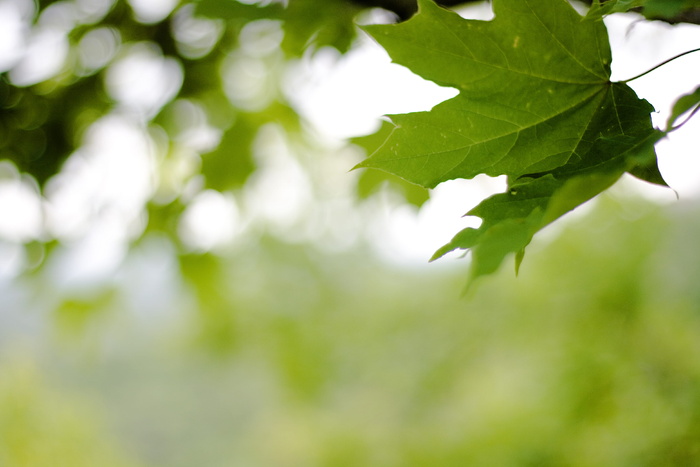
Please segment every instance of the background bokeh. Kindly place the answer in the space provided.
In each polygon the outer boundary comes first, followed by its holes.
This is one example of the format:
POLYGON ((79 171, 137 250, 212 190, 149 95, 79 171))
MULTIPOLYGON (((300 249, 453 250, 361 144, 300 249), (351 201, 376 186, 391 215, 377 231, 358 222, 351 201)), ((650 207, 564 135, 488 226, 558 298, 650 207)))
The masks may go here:
MULTIPOLYGON (((349 172, 389 131, 371 115, 351 116, 363 109, 377 114, 426 108, 450 94, 382 62, 354 24, 396 20, 389 12, 347 0, 291 0, 284 9, 278 2, 200 1, 48 1, 0 0, 0 467, 375 466, 700 466, 700 208, 684 153, 697 156, 697 146, 666 146, 661 167, 682 198, 625 179, 610 192, 545 230, 528 251, 518 277, 508 267, 462 294, 469 258, 425 264, 433 250, 472 220, 458 217, 503 182, 489 179, 451 182, 431 193, 376 171, 349 172), (404 102, 380 105, 373 86, 407 96, 404 102)), ((652 62, 697 38, 697 26, 628 29, 642 17, 624 15, 609 22, 617 55, 652 62)), ((657 106, 661 122, 669 103, 653 101, 655 87, 642 81, 637 91, 657 106)), ((488 4, 464 13, 488 16, 488 4)), ((686 91, 676 82, 674 96, 686 91)))

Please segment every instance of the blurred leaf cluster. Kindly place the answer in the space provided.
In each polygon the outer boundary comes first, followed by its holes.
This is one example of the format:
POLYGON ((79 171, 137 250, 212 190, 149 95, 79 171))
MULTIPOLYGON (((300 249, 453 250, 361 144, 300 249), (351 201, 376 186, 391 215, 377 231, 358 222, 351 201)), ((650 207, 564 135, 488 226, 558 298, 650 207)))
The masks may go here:
MULTIPOLYGON (((3 70, 0 92, 2 110, 2 157, 11 160, 23 171, 33 175, 41 185, 60 170, 62 162, 79 146, 85 130, 95 119, 114 109, 114 98, 103 87, 104 73, 130 45, 146 42, 164 56, 176 59, 184 74, 183 85, 155 120, 173 137, 185 129, 177 126, 186 122, 173 113, 178 101, 189 100, 205 110, 207 121, 233 140, 238 140, 243 128, 253 131, 266 122, 280 119, 291 124, 298 118, 294 112, 279 109, 287 103, 277 90, 279 69, 275 69, 276 62, 301 56, 308 48, 333 47, 344 53, 348 50, 355 35, 353 20, 359 9, 344 1, 299 1, 285 9, 279 2, 266 5, 245 4, 232 0, 206 0, 199 2, 178 2, 162 17, 139 16, 139 9, 132 10, 129 2, 104 0, 93 7, 81 1, 71 2, 40 1, 35 6, 28 3, 17 7, 25 10, 25 20, 33 38, 49 29, 62 35, 68 50, 61 66, 51 76, 27 77, 18 66, 3 70), (241 53, 243 48, 263 62, 266 79, 270 81, 264 97, 269 101, 250 117, 224 94, 221 72, 222 62, 227 58, 241 53)), ((250 159, 249 141, 244 140, 223 149, 232 159, 250 159)), ((251 162, 228 166, 226 173, 234 180, 223 185, 239 183, 252 168, 251 162)))
MULTIPOLYGON (((116 210, 130 244, 152 232, 169 236, 176 244, 181 244, 181 224, 195 198, 212 190, 240 207, 250 188, 262 178, 260 172, 281 157, 295 160, 289 163, 312 183, 333 185, 319 174, 324 163, 333 163, 343 174, 360 159, 345 147, 327 147, 307 124, 293 101, 289 76, 320 51, 336 58, 350 50, 357 35, 356 18, 369 7, 345 0, 296 0, 292 2, 240 2, 236 0, 167 1, 161 7, 140 0, 54 1, 6 0, 2 5, 17 52, 0 58, 0 179, 40 198, 39 218, 31 234, 16 235, 25 248, 29 271, 45 262, 55 248, 75 240, 116 210), (100 161, 101 143, 114 147, 113 162, 100 161), (104 134, 118 126, 127 131, 104 143, 104 134), (109 165, 124 172, 122 181, 106 181, 115 172, 109 165), (140 137, 137 148, 117 144, 140 137), (63 208, 67 197, 79 204, 63 208), (112 195, 101 195, 114 183, 112 195), (324 155, 337 161, 323 163, 324 155), (93 172, 99 165, 105 173, 93 172)), ((363 175, 358 186, 352 186, 360 177, 346 176, 346 184, 363 200, 388 182, 413 203, 421 205, 428 197, 398 179, 373 174, 363 175)))

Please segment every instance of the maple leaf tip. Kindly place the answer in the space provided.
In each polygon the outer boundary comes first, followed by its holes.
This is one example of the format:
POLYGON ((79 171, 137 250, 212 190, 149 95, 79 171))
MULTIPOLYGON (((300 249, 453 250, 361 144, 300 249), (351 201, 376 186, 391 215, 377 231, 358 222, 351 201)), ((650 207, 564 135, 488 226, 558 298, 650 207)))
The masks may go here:
POLYGON ((371 166, 367 163, 368 161, 368 159, 366 159, 352 167, 349 171, 350 172, 359 169, 366 168, 370 168, 371 166))

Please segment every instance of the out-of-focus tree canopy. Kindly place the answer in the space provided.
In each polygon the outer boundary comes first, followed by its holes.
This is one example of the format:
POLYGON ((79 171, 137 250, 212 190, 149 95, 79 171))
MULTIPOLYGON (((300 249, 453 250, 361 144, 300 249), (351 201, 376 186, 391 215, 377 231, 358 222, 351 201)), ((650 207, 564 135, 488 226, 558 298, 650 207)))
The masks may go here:
POLYGON ((16 0, 3 2, 18 50, 2 63, 1 99, 2 159, 9 159, 23 172, 30 174, 42 185, 59 171, 63 163, 83 142, 86 131, 94 121, 112 112, 128 111, 143 124, 166 132, 171 146, 201 118, 219 137, 206 148, 201 150, 206 186, 221 190, 240 186, 255 168, 250 146, 258 129, 268 123, 277 122, 293 133, 299 131, 299 118, 283 89, 285 63, 324 47, 331 47, 343 54, 350 48, 357 31, 355 19, 370 7, 345 0, 320 1, 306 0, 291 2, 286 6, 277 2, 238 2, 234 0, 204 0, 196 2, 161 2, 155 7, 140 1, 61 2, 16 0), (151 94, 138 102, 129 88, 150 79, 153 72, 140 60, 151 60, 163 66, 151 94))
POLYGON ((206 158, 204 174, 215 173, 207 183, 219 189, 240 185, 253 168, 248 141, 238 141, 237 135, 255 133, 255 129, 270 121, 281 121, 293 128, 297 117, 280 91, 280 62, 302 55, 307 48, 331 46, 343 52, 348 49, 355 34, 353 19, 360 9, 343 2, 293 2, 287 9, 277 2, 264 6, 243 4, 233 1, 165 2, 155 9, 145 2, 107 1, 95 2, 18 2, 4 2, 5 10, 18 16, 19 41, 26 49, 18 54, 17 61, 5 63, 2 84, 2 157, 13 161, 21 171, 31 174, 41 185, 58 172, 68 156, 81 145, 86 129, 98 118, 110 112, 128 110, 140 113, 141 124, 159 126, 173 139, 193 125, 177 111, 185 100, 193 104, 189 114, 202 113, 206 123, 222 134, 223 146, 219 150, 228 155, 226 165, 217 168, 223 155, 206 158), (129 100, 129 88, 150 77, 139 60, 163 61, 163 71, 171 81, 154 82, 152 102, 133 102, 129 100), (124 67, 135 68, 127 70, 126 82, 120 73, 124 67), (41 61, 53 63, 54 67, 42 67, 41 61), (234 146, 226 146, 227 140, 237 140, 234 146))
MULTIPOLYGON (((8 37, 0 66, 0 161, 5 160, 0 175, 9 183, 20 183, 22 191, 33 191, 41 197, 30 231, 16 237, 27 246, 32 268, 43 261, 45 247, 82 236, 106 217, 125 227, 127 242, 133 242, 149 232, 161 232, 180 244, 186 209, 203 196, 241 205, 249 180, 262 185, 260 171, 274 165, 282 181, 282 171, 292 171, 284 185, 299 177, 317 184, 338 185, 320 176, 324 165, 332 164, 343 174, 357 162, 357 156, 342 153, 335 144, 336 161, 329 161, 329 148, 321 144, 298 110, 294 80, 303 80, 303 59, 319 52, 341 54, 349 51, 358 32, 356 21, 374 5, 342 0, 298 0, 291 2, 240 2, 232 0, 167 1, 156 4, 144 1, 53 1, 5 0, 0 4, 8 37)), ((367 197, 389 181, 408 201, 420 205, 428 198, 426 191, 387 174, 367 173, 340 181, 349 196, 367 197)), ((313 198, 323 188, 311 188, 313 198)))

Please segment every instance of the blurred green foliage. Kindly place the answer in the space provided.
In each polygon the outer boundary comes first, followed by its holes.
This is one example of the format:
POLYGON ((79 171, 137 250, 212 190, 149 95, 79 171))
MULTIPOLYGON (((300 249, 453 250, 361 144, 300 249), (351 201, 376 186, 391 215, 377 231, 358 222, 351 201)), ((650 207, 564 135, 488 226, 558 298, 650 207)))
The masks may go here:
MULTIPOLYGON (((262 239, 259 245, 223 255, 184 256, 166 288, 175 294, 148 288, 145 293, 157 296, 169 313, 148 324, 153 305, 124 298, 138 293, 139 283, 118 286, 111 304, 96 304, 99 326, 66 343, 49 328, 33 336, 33 365, 43 376, 28 380, 11 373, 3 379, 1 419, 9 421, 13 437, 0 437, 16 456, 28 456, 35 448, 33 442, 17 440, 24 425, 14 420, 29 406, 38 421, 56 412, 73 414, 83 424, 95 423, 81 411, 78 393, 100 404, 101 413, 125 451, 149 466, 230 465, 271 466, 489 466, 684 466, 700 464, 700 295, 697 288, 700 261, 694 243, 700 231, 698 205, 682 204, 672 208, 610 197, 600 200, 590 212, 568 222, 566 232, 524 264, 519 279, 506 271, 482 283, 464 299, 454 292, 464 283, 461 268, 405 269, 379 261, 367 252, 320 253, 317 249, 262 239), (54 400, 54 386, 69 396, 54 400)), ((53 418, 40 432, 52 437, 53 418)), ((3 466, 31 465, 7 461, 3 466)), ((12 348, 13 339, 7 339, 4 348, 12 348)), ((126 261, 124 275, 132 274, 126 261)))
MULTIPOLYGON (((183 86, 171 100, 176 105, 179 99, 190 99, 205 108, 208 122, 224 132, 223 146, 219 150, 234 161, 214 176, 207 172, 214 188, 236 184, 254 169, 249 155, 251 141, 260 126, 276 118, 285 99, 277 89, 283 77, 269 60, 287 60, 300 57, 310 48, 332 47, 342 52, 348 51, 356 34, 354 19, 363 8, 344 0, 323 1, 299 0, 284 8, 280 2, 261 5, 240 3, 234 0, 206 0, 194 2, 179 2, 169 15, 154 21, 145 21, 132 12, 129 1, 101 1, 102 7, 92 7, 100 13, 89 15, 75 13, 87 8, 79 3, 39 2, 32 16, 33 28, 38 32, 62 14, 67 25, 66 38, 70 48, 62 68, 51 77, 40 82, 24 84, 21 77, 14 80, 8 70, 0 70, 0 157, 13 161, 19 169, 33 175, 41 185, 58 172, 68 156, 81 145, 81 139, 90 123, 114 109, 116 99, 105 91, 103 81, 107 71, 120 55, 104 55, 101 62, 92 69, 81 65, 86 46, 102 46, 91 33, 106 28, 113 32, 120 48, 143 42, 153 45, 167 57, 176 59, 184 72, 183 86), (250 33, 241 45, 241 33, 247 25, 267 22, 270 29, 281 28, 281 47, 262 53, 255 59, 267 59, 266 71, 273 87, 268 90, 269 107, 262 105, 253 121, 243 114, 239 123, 233 124, 242 108, 225 96, 221 73, 222 64, 241 51, 241 46, 256 47, 250 42, 262 38, 250 33), (211 18, 214 22, 190 34, 193 18, 198 19, 211 18), (232 177, 233 182, 219 180, 224 176, 232 177), (246 134, 239 140, 242 130, 246 134)), ((155 123, 164 122, 163 117, 156 117, 155 123)), ((165 124, 171 136, 173 126, 165 124)), ((171 106, 166 106, 163 111, 167 114, 171 106)), ((293 109, 288 114, 298 117, 293 109)))
POLYGON ((44 466, 67 467, 93 467, 97 465, 108 467, 136 467, 142 465, 117 448, 113 438, 95 415, 95 409, 77 396, 67 396, 48 386, 38 373, 35 364, 24 357, 4 358, 0 364, 0 456, 0 465, 10 467, 29 467, 44 466))
MULTIPOLYGON (((179 242, 176 226, 196 192, 211 189, 240 196, 250 177, 264 167, 266 158, 258 148, 263 130, 274 125, 289 144, 298 146, 292 153, 310 171, 317 162, 311 156, 322 146, 289 98, 290 91, 285 89, 291 67, 323 49, 334 49, 336 56, 350 50, 357 33, 356 16, 369 8, 347 0, 297 0, 286 5, 280 2, 240 2, 232 0, 175 1, 168 12, 153 15, 147 2, 105 0, 100 2, 7 0, 7 26, 19 41, 17 58, 3 63, 0 55, 0 160, 10 161, 25 178, 28 174, 43 197, 68 184, 74 184, 75 167, 93 150, 95 127, 110 117, 125 119, 146 132, 155 162, 150 199, 140 209, 150 220, 130 236, 136 239, 153 228, 179 242), (47 56, 41 56, 30 44, 52 33, 55 41, 45 43, 47 56), (57 58, 59 67, 39 75, 32 71, 37 64, 57 58), (150 91, 138 90, 142 82, 153 81, 153 73, 163 74, 150 91), (162 100, 150 106, 141 102, 162 94, 162 100), (151 69, 142 61, 145 57, 154 63, 151 69)), ((57 235, 48 227, 29 241, 52 242, 57 235)), ((346 160, 345 171, 357 161, 346 160)), ((97 212, 104 207, 89 206, 97 212)))

